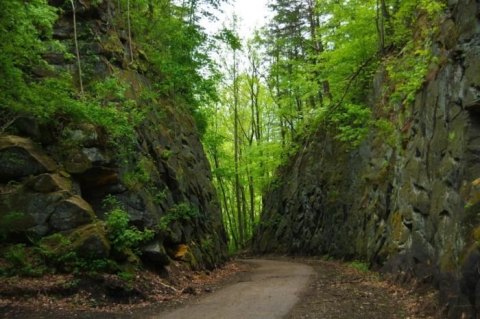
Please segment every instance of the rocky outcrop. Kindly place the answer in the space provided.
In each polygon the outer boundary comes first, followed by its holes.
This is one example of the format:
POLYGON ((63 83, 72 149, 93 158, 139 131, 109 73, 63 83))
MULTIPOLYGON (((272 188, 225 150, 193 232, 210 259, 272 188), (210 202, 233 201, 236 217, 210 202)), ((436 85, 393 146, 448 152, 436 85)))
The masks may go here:
POLYGON ((6 182, 16 178, 25 177, 53 171, 56 167, 55 162, 41 152, 37 146, 27 139, 16 136, 2 136, 0 139, 0 181, 6 182))
MULTIPOLYGON (((450 16, 444 21, 435 50, 443 64, 428 76, 428 80, 417 95, 413 106, 405 110, 396 110, 396 117, 398 142, 386 143, 388 139, 384 132, 374 129, 368 139, 354 151, 346 150, 327 131, 321 131, 304 143, 300 151, 279 172, 279 179, 266 196, 262 218, 254 243, 256 252, 284 252, 294 254, 326 254, 339 258, 362 259, 403 279, 412 279, 432 283, 439 288, 445 316, 456 318, 475 318, 480 312, 480 290, 479 211, 480 207, 478 188, 480 173, 479 149, 480 133, 479 101, 480 97, 480 24, 478 19, 480 8, 478 0, 449 1, 450 16)), ((375 82, 376 92, 380 92, 384 77, 380 71, 375 82)), ((380 117, 380 112, 374 107, 372 111, 380 117)))
MULTIPOLYGON (((145 114, 145 120, 137 127, 134 141, 111 141, 102 127, 62 118, 58 123, 45 124, 21 115, 10 128, 11 134, 0 137, 0 236, 6 235, 6 241, 29 243, 33 237, 41 242, 60 232, 68 238, 76 251, 99 258, 109 257, 111 248, 102 223, 109 209, 105 204, 105 199, 117 202, 129 215, 130 224, 141 230, 148 229, 155 231, 155 238, 143 248, 142 260, 152 266, 162 268, 175 258, 178 245, 186 246, 191 257, 188 261, 194 268, 214 267, 227 259, 226 237, 216 196, 211 180, 210 168, 198 136, 194 121, 186 109, 159 100, 149 101, 148 107, 139 96, 142 90, 149 87, 149 80, 142 72, 148 65, 147 59, 138 57, 138 63, 131 63, 124 32, 111 26, 115 1, 100 1, 93 4, 88 1, 79 1, 77 5, 78 38, 84 70, 84 82, 115 77, 127 83, 128 98, 136 101, 145 114)), ((63 12, 56 24, 53 36, 74 52, 71 7, 57 1, 49 2, 62 8, 63 12)), ((71 71, 76 69, 75 61, 60 55, 46 53, 44 58, 57 70, 71 71)))

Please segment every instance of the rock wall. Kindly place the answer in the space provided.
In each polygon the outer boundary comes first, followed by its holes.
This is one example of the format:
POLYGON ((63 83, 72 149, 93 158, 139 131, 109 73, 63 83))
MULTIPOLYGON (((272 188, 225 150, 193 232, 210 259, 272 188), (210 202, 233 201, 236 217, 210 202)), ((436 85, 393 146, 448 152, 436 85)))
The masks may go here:
MULTIPOLYGON (((147 111, 144 122, 136 129, 136 140, 129 149, 108 142, 104 132, 101 128, 64 119, 52 125, 42 125, 34 118, 18 117, 8 133, 0 138, 0 228, 9 243, 30 242, 60 232, 75 239, 76 248, 80 253, 89 254, 96 258, 110 257, 111 250, 102 221, 107 210, 102 203, 109 197, 115 198, 129 214, 130 223, 141 229, 148 228, 156 231, 155 238, 142 249, 142 260, 161 269, 172 259, 181 259, 196 267, 214 267, 227 259, 226 237, 214 188, 211 182, 210 168, 199 139, 194 121, 188 111, 167 101, 155 101, 153 106, 142 105, 138 96, 142 89, 149 86, 149 79, 143 75, 148 67, 148 60, 135 48, 136 63, 130 63, 129 48, 125 31, 111 25, 115 5, 114 1, 102 1, 96 6, 87 1, 79 1, 77 5, 78 37, 86 82, 114 76, 129 83, 128 96, 140 103, 139 108, 147 111)), ((64 10, 55 26, 54 38, 64 43, 74 53, 72 15, 70 7, 62 1, 50 1, 64 10)), ((45 58, 57 70, 67 70, 75 74, 76 61, 61 55, 46 54, 45 58)))
MULTIPOLYGON (((433 284, 439 288, 444 315, 453 318, 475 318, 480 312, 480 249, 480 187, 480 4, 476 0, 450 0, 448 6, 450 15, 442 24, 440 34, 434 48, 441 62, 440 67, 432 71, 423 87, 417 94, 414 105, 406 110, 396 110, 396 116, 393 120, 398 126, 399 143, 386 143, 387 137, 375 128, 369 137, 359 148, 352 151, 347 150, 324 131, 320 131, 303 143, 303 147, 279 172, 279 180, 265 197, 264 210, 254 243, 256 252, 277 252, 295 254, 325 254, 339 258, 360 258, 403 279, 414 279, 433 284)), ((374 97, 381 92, 385 79, 380 71, 374 82, 374 97)), ((379 118, 381 112, 375 105, 372 110, 379 118)))

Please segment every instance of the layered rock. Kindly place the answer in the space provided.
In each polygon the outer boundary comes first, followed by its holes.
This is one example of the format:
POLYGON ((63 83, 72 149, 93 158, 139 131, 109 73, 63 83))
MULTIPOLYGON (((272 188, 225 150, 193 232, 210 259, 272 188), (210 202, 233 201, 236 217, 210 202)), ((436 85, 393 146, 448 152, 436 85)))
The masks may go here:
MULTIPOLYGON (((427 82, 417 95, 413 106, 402 113, 399 109, 397 123, 405 117, 397 133, 402 139, 397 143, 386 144, 387 137, 375 128, 368 139, 355 151, 346 150, 328 132, 320 131, 306 142, 301 149, 280 172, 279 180, 266 196, 262 220, 253 245, 258 252, 286 252, 294 254, 326 254, 340 258, 359 258, 403 278, 415 278, 421 281, 434 283, 440 290, 445 313, 452 318, 474 317, 480 311, 480 276, 478 272, 480 261, 479 240, 479 191, 480 164, 479 157, 480 126, 479 107, 480 43, 479 4, 474 0, 449 1, 450 16, 443 24, 435 50, 445 62, 430 74, 427 82)), ((383 77, 380 71, 374 84, 378 93, 382 89, 383 77)))

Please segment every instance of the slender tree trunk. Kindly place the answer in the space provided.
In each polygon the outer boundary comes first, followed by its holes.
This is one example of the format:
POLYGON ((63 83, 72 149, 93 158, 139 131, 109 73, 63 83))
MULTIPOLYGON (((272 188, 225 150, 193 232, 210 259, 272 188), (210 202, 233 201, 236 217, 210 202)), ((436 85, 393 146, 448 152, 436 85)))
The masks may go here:
MULTIPOLYGON (((231 212, 229 208, 230 206, 227 197, 226 193, 225 186, 222 179, 221 178, 217 178, 218 184, 219 185, 222 196, 223 205, 224 213, 226 216, 230 230, 229 234, 230 233, 232 237, 235 249, 239 247, 238 240, 235 231, 236 226, 233 220, 231 212)), ((220 166, 219 162, 218 155, 215 154, 214 157, 215 168, 218 169, 220 166)))
POLYGON ((385 0, 377 0, 376 7, 376 22, 377 30, 379 37, 379 51, 383 53, 385 51, 387 34, 391 33, 390 22, 390 14, 385 0))
POLYGON ((313 73, 316 80, 316 84, 318 85, 318 89, 317 96, 318 102, 313 101, 313 109, 318 104, 320 107, 323 106, 325 96, 331 101, 332 99, 329 88, 328 81, 322 81, 320 73, 318 70, 318 58, 323 51, 324 53, 324 47, 321 39, 318 34, 318 30, 320 26, 320 23, 317 11, 317 2, 314 0, 309 0, 308 5, 308 15, 310 34, 311 39, 313 48, 313 54, 311 58, 312 63, 314 67, 313 73), (325 82, 327 85, 326 87, 325 82))
POLYGON ((233 87, 234 109, 234 164, 235 186, 235 191, 237 214, 239 233, 239 243, 242 248, 245 241, 245 225, 241 202, 241 189, 239 173, 239 127, 238 110, 239 98, 237 72, 237 55, 236 49, 234 49, 233 56, 233 87))
POLYGON ((70 0, 71 6, 72 6, 73 16, 74 37, 75 48, 77 61, 77 65, 79 81, 80 91, 82 98, 84 95, 84 91, 82 75, 82 71, 80 53, 79 49, 78 36, 77 30, 76 15, 76 10, 74 2, 74 0, 70 0))
MULTIPOLYGON (((238 247, 238 239, 236 235, 236 225, 234 222, 234 218, 231 212, 230 208, 231 206, 228 200, 224 183, 222 176, 216 176, 217 183, 220 189, 222 202, 223 202, 222 211, 223 215, 225 215, 227 220, 227 224, 225 224, 228 229, 228 233, 231 235, 233 242, 234 248, 237 249, 238 247)), ((216 144, 214 144, 213 151, 213 156, 214 167, 217 172, 220 167, 220 161, 218 152, 216 144)), ((215 135, 218 135, 218 121, 216 120, 218 117, 218 106, 215 109, 215 135)))
POLYGON ((130 58, 132 64, 133 62, 133 50, 132 43, 131 24, 131 19, 130 4, 130 0, 127 0, 127 18, 128 30, 129 44, 130 58))
POLYGON ((250 215, 250 222, 252 231, 255 223, 255 199, 254 180, 252 175, 249 171, 248 181, 249 179, 249 191, 250 207, 249 211, 250 215))

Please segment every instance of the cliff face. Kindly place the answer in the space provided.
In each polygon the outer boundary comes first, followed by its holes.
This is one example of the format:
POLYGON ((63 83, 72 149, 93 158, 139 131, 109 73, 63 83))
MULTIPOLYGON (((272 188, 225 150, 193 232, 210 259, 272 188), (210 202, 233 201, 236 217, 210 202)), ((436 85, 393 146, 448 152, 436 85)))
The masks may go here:
MULTIPOLYGON (((80 124, 60 117, 58 123, 44 125, 30 117, 19 117, 4 136, 0 136, 0 212, 2 216, 0 228, 9 243, 36 241, 58 232, 75 239, 74 244, 79 253, 99 258, 111 257, 111 244, 108 240, 101 220, 106 217, 105 199, 111 203, 113 198, 129 215, 130 223, 141 229, 155 229, 155 237, 142 248, 142 261, 161 268, 172 259, 181 259, 196 267, 213 267, 226 260, 226 237, 221 218, 221 213, 211 181, 210 168, 198 136, 194 121, 188 111, 169 102, 156 99, 144 105, 140 96, 143 89, 150 87, 149 79, 145 75, 149 60, 134 46, 135 63, 131 63, 127 32, 111 25, 114 1, 101 1, 94 5, 87 1, 77 3, 77 24, 79 45, 84 71, 84 82, 115 77, 127 84, 127 95, 138 104, 145 118, 137 128, 133 143, 129 146, 108 142, 102 128, 89 124, 80 124)), ((74 32, 71 9, 61 1, 51 1, 52 5, 60 7, 64 10, 55 26, 54 38, 65 44, 69 51, 74 52, 74 32)), ((45 58, 55 70, 76 71, 76 60, 61 54, 46 54, 45 58)), ((52 72, 39 69, 38 76, 47 76, 52 72)))
MULTIPOLYGON (((347 151, 326 132, 321 131, 306 141, 299 152, 279 172, 279 180, 266 196, 262 218, 254 243, 254 249, 259 252, 285 252, 293 254, 326 254, 341 258, 360 258, 400 276, 434 283, 440 290, 442 303, 450 317, 471 317, 480 312, 480 276, 478 270, 480 263, 479 239, 480 185, 480 112, 480 3, 469 0, 448 1, 450 16, 444 21, 435 47, 436 53, 444 63, 430 74, 426 83, 417 95, 413 106, 407 110, 398 110, 396 121, 401 142, 389 145, 384 134, 374 129, 364 143, 354 151, 347 151)), ((385 81, 384 75, 379 71, 374 84, 374 97, 379 96, 385 81)), ((382 112, 373 105, 373 112, 379 119, 382 112)))

